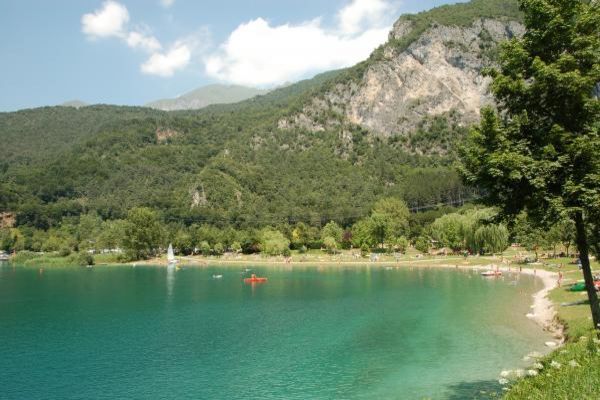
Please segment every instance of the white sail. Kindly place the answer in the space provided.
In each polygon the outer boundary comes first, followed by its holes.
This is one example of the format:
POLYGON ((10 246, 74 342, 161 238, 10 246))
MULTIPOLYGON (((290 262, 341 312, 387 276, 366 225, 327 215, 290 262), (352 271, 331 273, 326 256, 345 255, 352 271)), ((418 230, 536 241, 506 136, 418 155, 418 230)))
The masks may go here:
POLYGON ((174 250, 173 252, 172 244, 169 244, 167 255, 167 260, 169 264, 174 263, 177 261, 174 255, 174 250))

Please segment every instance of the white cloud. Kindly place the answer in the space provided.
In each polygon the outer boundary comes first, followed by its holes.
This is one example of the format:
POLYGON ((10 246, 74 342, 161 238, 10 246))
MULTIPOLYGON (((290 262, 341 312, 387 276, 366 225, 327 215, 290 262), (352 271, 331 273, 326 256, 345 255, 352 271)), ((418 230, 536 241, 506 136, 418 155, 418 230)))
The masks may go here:
POLYGON ((389 3, 383 0, 355 0, 339 11, 337 16, 339 23, 340 30, 345 34, 355 34, 363 30, 365 26, 370 27, 379 26, 387 20, 386 15, 394 10, 394 7, 389 3))
MULTIPOLYGON (((189 64, 193 50, 201 47, 196 41, 203 36, 199 34, 175 42, 166 53, 161 51, 162 46, 157 38, 148 33, 149 29, 143 26, 136 26, 134 30, 128 27, 129 15, 127 8, 123 5, 113 0, 109 0, 104 2, 100 9, 82 16, 81 20, 83 33, 92 39, 102 38, 117 37, 133 49, 140 49, 150 54, 149 58, 140 66, 141 71, 146 74, 164 77, 170 77, 177 71, 184 68, 189 64)), ((175 0, 161 0, 162 4, 167 7, 173 4, 175 0)))
POLYGON ((160 0, 160 2, 163 7, 168 8, 172 6, 175 2, 175 0, 160 0))
POLYGON ((178 42, 166 53, 154 53, 141 67, 141 71, 146 74, 155 75, 165 77, 169 77, 173 75, 175 71, 179 70, 185 67, 189 64, 191 57, 191 51, 188 45, 178 42))
POLYGON ((367 58, 376 47, 386 41, 393 16, 391 4, 382 0, 354 0, 338 13, 338 26, 333 29, 325 29, 319 18, 296 25, 288 24, 273 26, 261 17, 238 26, 216 52, 205 58, 205 68, 208 75, 217 79, 231 83, 258 86, 274 85, 296 80, 311 73, 350 66, 367 58))
POLYGON ((129 47, 136 48, 140 47, 146 51, 151 52, 157 51, 161 49, 161 45, 159 41, 153 36, 149 36, 142 33, 135 31, 131 31, 127 36, 126 41, 129 47))
POLYGON ((124 27, 129 20, 129 14, 127 8, 119 3, 109 0, 103 3, 102 8, 94 12, 83 15, 81 19, 82 27, 82 31, 87 35, 93 38, 98 38, 114 36, 122 36, 124 31, 124 27))

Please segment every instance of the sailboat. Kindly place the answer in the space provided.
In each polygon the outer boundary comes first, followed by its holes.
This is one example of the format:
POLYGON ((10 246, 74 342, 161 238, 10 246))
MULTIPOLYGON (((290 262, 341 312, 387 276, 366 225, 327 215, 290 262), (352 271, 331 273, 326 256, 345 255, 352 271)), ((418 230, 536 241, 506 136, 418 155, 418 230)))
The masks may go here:
POLYGON ((167 255, 167 260, 169 265, 173 265, 177 263, 177 259, 175 258, 173 249, 172 244, 169 244, 167 255))

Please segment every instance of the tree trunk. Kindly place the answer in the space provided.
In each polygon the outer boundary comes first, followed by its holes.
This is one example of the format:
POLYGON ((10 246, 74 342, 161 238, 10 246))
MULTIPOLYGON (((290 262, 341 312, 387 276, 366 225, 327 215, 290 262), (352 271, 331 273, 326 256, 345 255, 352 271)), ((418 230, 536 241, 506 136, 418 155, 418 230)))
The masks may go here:
POLYGON ((578 211, 575 215, 576 235, 576 242, 580 255, 581 264, 585 282, 586 290, 588 295, 593 321, 595 329, 600 330, 600 306, 595 288, 593 282, 593 277, 589 259, 587 237, 582 213, 578 211))

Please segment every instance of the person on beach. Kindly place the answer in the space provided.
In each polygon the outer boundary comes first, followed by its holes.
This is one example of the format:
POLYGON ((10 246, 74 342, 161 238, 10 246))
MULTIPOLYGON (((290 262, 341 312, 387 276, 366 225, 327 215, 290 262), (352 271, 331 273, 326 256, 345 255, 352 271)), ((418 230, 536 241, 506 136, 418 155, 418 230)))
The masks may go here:
POLYGON ((558 274, 558 278, 557 285, 560 289, 562 281, 563 277, 563 275, 562 271, 559 271, 558 274))

